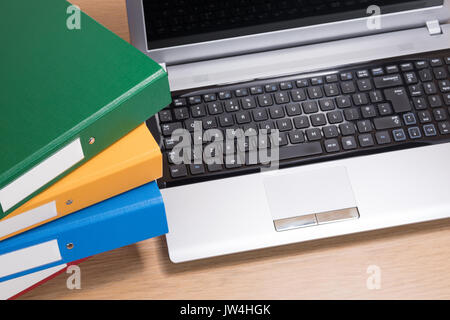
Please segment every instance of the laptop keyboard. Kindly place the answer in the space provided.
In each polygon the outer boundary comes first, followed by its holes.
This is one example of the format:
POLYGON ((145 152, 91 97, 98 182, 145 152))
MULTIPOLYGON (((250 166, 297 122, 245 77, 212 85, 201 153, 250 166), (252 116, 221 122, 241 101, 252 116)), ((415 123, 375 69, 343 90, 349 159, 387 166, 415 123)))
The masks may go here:
MULTIPOLYGON (((450 141, 450 51, 442 51, 423 55, 378 61, 363 65, 343 68, 336 72, 321 72, 308 77, 300 75, 270 80, 250 82, 229 86, 209 88, 174 95, 172 104, 160 112, 155 120, 162 140, 164 159, 164 175, 160 182, 161 188, 259 171, 264 164, 251 164, 247 161, 218 164, 175 164, 173 160, 173 149, 177 142, 171 136, 174 130, 183 128, 193 132, 195 121, 201 121, 204 130, 217 129, 223 132, 223 137, 231 137, 237 128, 257 134, 260 129, 279 130, 278 141, 260 141, 256 144, 248 142, 244 146, 246 154, 258 151, 258 148, 268 148, 272 143, 279 146, 280 167, 284 167, 315 162, 388 151, 450 141)), ((209 141, 203 141, 203 148, 208 148, 209 141)), ((224 140, 223 149, 228 148, 224 140)))

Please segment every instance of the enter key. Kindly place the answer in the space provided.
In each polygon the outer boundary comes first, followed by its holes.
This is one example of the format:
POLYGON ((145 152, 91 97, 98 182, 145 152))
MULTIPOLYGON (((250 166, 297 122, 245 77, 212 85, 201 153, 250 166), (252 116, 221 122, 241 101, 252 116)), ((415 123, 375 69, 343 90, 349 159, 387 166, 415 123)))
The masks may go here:
POLYGON ((406 112, 412 110, 412 106, 405 88, 401 87, 397 87, 397 88, 388 89, 384 90, 384 93, 387 100, 391 102, 394 109, 396 113, 406 112))

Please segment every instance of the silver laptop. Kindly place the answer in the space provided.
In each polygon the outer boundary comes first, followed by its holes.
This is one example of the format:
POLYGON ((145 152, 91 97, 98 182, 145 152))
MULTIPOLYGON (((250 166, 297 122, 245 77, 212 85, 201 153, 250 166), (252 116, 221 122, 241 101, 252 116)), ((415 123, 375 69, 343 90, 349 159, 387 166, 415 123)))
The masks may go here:
POLYGON ((165 203, 169 227, 167 242, 171 261, 181 262, 323 238, 450 217, 450 24, 450 0, 394 1, 378 1, 376 7, 369 1, 248 0, 244 1, 162 1, 128 0, 127 5, 132 44, 167 68, 174 103, 147 121, 150 131, 160 140, 164 158, 164 175, 159 184, 165 203))

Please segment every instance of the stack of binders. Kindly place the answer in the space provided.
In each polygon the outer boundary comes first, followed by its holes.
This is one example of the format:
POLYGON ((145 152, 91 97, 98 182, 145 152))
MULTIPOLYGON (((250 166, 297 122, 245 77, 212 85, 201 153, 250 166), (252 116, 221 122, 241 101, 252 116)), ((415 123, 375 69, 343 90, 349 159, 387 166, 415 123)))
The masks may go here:
POLYGON ((137 50, 65 1, 59 0, 5 1, 0 2, 2 49, 0 53, 0 148, 0 299, 11 298, 64 270, 68 265, 97 254, 167 233, 167 224, 161 195, 155 180, 162 176, 162 155, 158 146, 144 122, 171 102, 167 74, 162 67, 137 50))

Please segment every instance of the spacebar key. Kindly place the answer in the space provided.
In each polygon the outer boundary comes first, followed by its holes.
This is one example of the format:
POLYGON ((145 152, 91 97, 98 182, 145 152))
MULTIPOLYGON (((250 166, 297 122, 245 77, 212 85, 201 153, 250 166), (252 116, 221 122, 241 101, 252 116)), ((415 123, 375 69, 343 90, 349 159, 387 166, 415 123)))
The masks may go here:
POLYGON ((279 160, 284 160, 291 159, 299 157, 302 157, 316 155, 323 153, 323 150, 320 142, 314 142, 310 143, 303 143, 296 145, 284 147, 279 147, 279 160))

